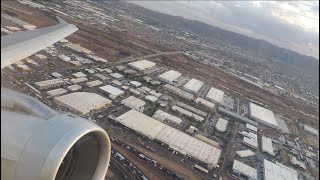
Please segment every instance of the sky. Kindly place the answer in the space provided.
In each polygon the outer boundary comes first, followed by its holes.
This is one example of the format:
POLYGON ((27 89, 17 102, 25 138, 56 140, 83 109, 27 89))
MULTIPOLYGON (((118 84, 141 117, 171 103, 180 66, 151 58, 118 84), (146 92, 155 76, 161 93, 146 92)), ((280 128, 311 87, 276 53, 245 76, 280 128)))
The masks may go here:
POLYGON ((144 7, 153 10, 172 15, 179 16, 189 19, 201 21, 211 25, 252 37, 265 40, 273 44, 304 54, 312 56, 319 59, 319 1, 233 1, 168 1, 130 1, 130 3, 136 4, 144 7))

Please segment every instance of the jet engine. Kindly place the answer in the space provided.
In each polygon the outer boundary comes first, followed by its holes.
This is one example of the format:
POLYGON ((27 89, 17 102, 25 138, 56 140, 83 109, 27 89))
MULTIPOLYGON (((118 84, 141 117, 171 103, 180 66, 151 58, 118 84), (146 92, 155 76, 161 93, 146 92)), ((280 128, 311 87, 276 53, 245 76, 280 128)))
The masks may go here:
POLYGON ((87 180, 91 179, 96 180, 102 180, 105 176, 109 165, 111 150, 111 146, 109 138, 107 134, 103 129, 92 122, 72 114, 60 113, 50 108, 36 99, 31 97, 5 88, 1 88, 1 180, 8 180, 87 180))

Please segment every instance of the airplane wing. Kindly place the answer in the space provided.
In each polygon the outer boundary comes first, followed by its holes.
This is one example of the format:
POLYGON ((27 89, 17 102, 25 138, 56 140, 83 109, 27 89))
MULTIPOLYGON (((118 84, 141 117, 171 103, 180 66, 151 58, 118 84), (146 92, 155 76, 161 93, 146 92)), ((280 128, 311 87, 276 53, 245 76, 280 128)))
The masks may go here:
MULTIPOLYGON (((52 180, 56 179, 85 180, 89 179, 98 180, 104 179, 109 165, 111 154, 111 145, 110 140, 105 130, 91 122, 80 117, 70 114, 59 113, 32 97, 1 87, 1 173, 1 179, 12 180, 52 180)), ((21 60, 68 36, 77 30, 77 26, 67 23, 58 17, 59 24, 50 27, 24 32, 19 32, 14 34, 1 37, 1 69, 11 64, 21 60)))
POLYGON ((52 26, 35 30, 28 31, 24 32, 18 32, 10 35, 2 36, 1 39, 1 69, 7 66, 23 59, 49 46, 66 37, 74 32, 79 29, 75 25, 69 24, 63 20, 61 18, 57 17, 59 24, 52 26))

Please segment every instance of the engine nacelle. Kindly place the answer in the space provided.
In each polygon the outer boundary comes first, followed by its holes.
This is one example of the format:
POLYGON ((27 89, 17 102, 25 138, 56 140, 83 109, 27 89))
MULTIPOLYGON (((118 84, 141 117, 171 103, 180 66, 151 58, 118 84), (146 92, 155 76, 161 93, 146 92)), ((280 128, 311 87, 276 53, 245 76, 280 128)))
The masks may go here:
POLYGON ((49 118, 43 118, 35 115, 31 115, 26 113, 13 111, 2 107, 6 107, 6 103, 2 103, 1 114, 1 180, 55 180, 89 180, 87 179, 101 180, 105 177, 109 164, 111 152, 111 146, 109 138, 106 132, 102 128, 87 120, 71 114, 51 114, 49 118))

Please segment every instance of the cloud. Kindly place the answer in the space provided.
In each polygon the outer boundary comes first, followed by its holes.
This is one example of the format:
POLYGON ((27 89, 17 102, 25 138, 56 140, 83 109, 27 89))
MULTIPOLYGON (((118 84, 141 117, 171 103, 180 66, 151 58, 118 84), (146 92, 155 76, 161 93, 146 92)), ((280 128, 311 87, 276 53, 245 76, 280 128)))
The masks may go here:
POLYGON ((263 39, 279 46, 283 47, 318 58, 319 54, 318 47, 319 49, 319 6, 318 1, 302 1, 304 2, 296 1, 281 2, 269 1, 241 1, 237 2, 223 1, 128 1, 131 3, 137 4, 153 10, 177 16, 181 16, 189 19, 201 21, 212 25, 249 36, 256 38, 263 39))

